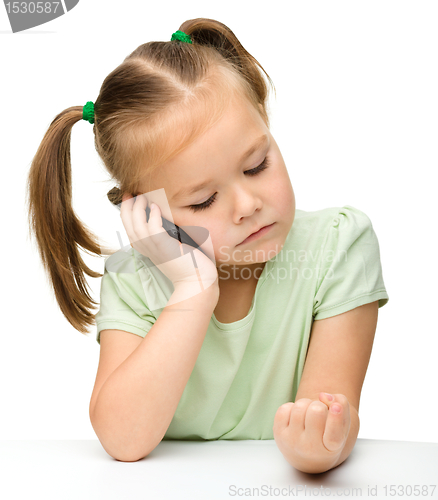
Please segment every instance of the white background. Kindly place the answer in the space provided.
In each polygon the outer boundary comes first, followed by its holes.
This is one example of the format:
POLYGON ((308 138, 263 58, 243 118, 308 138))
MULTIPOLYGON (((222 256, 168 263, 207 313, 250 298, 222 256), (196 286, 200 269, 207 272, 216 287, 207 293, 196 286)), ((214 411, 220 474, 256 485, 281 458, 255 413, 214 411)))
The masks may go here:
MULTIPOLYGON (((0 419, 0 439, 97 439, 87 414, 100 354, 93 328, 88 337, 75 330, 62 315, 46 278, 35 245, 28 237, 25 204, 25 180, 33 157, 52 119, 65 108, 96 100, 103 79, 139 45, 152 40, 167 41, 185 20, 200 17, 214 18, 229 26, 247 49, 261 63, 276 85, 277 97, 271 96, 271 129, 287 165, 299 209, 310 211, 349 204, 367 213, 379 240, 384 280, 390 299, 380 311, 375 341, 361 397, 359 438, 417 441, 438 443, 437 365, 438 331, 434 313, 437 298, 436 193, 438 110, 438 4, 433 1, 334 1, 220 2, 210 6, 206 1, 164 2, 82 0, 69 14, 28 31, 12 34, 5 9, 0 6, 1 110, 0 128, 1 134, 0 163, 3 175, 2 260, 2 340, 0 352, 0 373, 2 400, 0 419)), ((106 244, 119 249, 116 230, 123 231, 119 214, 110 204, 105 194, 113 186, 95 149, 91 124, 82 120, 73 127, 71 146, 74 209, 82 221, 106 244)), ((102 274, 104 259, 83 254, 86 264, 102 274)), ((100 279, 88 278, 92 296, 99 302, 100 279)), ((124 245, 130 243, 123 232, 124 245)))

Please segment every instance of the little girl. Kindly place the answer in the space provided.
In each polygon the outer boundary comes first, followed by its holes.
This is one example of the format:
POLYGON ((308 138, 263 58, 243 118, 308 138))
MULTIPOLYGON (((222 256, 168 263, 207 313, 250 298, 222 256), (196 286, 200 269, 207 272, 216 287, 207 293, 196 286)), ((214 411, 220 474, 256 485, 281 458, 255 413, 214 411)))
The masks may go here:
POLYGON ((378 309, 389 301, 383 280, 378 241, 368 215, 353 206, 333 207, 311 212, 296 209, 293 189, 280 149, 270 132, 267 108, 268 90, 260 63, 245 50, 229 27, 215 20, 201 18, 184 22, 168 41, 143 43, 105 78, 95 103, 67 108, 53 120, 32 162, 28 180, 30 226, 62 312, 75 329, 86 334, 86 326, 96 324, 101 355, 90 405, 90 421, 105 451, 119 461, 136 461, 146 456, 163 440, 228 440, 273 439, 288 462, 299 470, 315 474, 336 467, 351 454, 359 429, 358 406, 376 329, 378 309), (118 251, 102 248, 98 240, 77 217, 72 207, 70 140, 72 126, 82 118, 92 123, 96 149, 118 187, 107 193, 112 203, 121 207, 121 217, 131 245, 118 251), (100 309, 95 316, 90 309, 95 302, 88 293, 85 275, 101 278, 100 309), (86 267, 78 248, 106 258, 103 275, 86 267), (182 244, 162 227, 165 218, 184 230, 199 246, 182 244), (208 231, 208 239, 199 242, 199 227, 208 231))

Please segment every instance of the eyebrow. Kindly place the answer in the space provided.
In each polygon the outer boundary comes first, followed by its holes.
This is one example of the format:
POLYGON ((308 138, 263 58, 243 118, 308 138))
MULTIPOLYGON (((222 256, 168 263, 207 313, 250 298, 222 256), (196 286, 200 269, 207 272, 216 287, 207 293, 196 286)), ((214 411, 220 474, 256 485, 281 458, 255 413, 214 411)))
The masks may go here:
MULTIPOLYGON (((239 163, 242 163, 248 158, 256 151, 262 147, 268 140, 268 135, 264 134, 256 139, 256 140, 252 145, 239 159, 239 163)), ((185 196, 189 196, 203 189, 208 186, 211 182, 211 180, 194 186, 189 188, 184 188, 178 191, 171 199, 175 199, 179 197, 185 196)))

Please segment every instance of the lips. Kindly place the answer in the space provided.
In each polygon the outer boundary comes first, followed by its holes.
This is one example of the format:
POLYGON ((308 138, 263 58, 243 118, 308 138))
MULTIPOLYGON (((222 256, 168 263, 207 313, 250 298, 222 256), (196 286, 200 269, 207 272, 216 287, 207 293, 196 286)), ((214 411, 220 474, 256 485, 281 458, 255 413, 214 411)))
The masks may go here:
POLYGON ((254 234, 259 231, 263 228, 269 226, 267 225, 263 226, 260 227, 249 235, 248 236, 248 237, 252 235, 253 234, 254 234))
POLYGON ((248 239, 249 237, 258 232, 262 229, 269 226, 273 224, 272 222, 271 224, 270 224, 263 226, 260 227, 249 235, 248 236, 248 237, 243 240, 243 241, 239 243, 239 245, 248 239))

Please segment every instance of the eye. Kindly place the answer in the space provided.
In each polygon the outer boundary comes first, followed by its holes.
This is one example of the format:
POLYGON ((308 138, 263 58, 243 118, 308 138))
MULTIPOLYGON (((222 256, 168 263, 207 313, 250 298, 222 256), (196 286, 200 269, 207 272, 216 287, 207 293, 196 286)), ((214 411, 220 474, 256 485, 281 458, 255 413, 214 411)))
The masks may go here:
MULTIPOLYGON (((257 175, 268 168, 269 164, 268 156, 267 158, 266 156, 262 163, 257 167, 253 169, 247 171, 244 173, 250 176, 254 176, 257 175)), ((201 204, 195 205, 190 205, 189 207, 192 211, 196 212, 208 208, 213 204, 216 199, 216 192, 210 199, 205 202, 201 204)))

